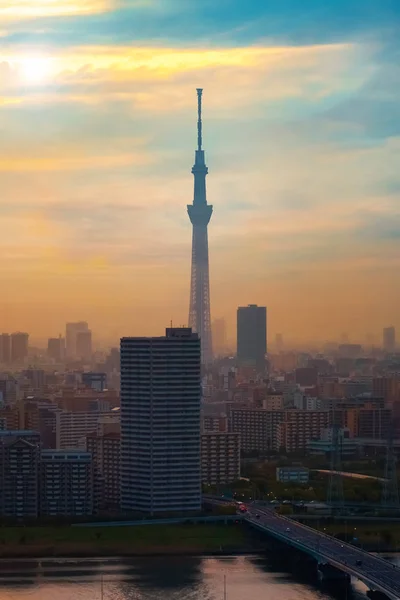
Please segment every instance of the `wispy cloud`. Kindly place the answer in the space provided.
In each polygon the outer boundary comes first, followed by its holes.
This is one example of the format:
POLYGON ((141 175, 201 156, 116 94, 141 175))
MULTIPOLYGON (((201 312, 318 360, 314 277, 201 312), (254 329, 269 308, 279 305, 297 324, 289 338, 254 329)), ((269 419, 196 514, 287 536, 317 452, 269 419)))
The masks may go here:
POLYGON ((0 22, 14 21, 42 17, 56 17, 76 15, 85 15, 99 13, 109 11, 116 7, 115 0, 10 0, 0 0, 0 22))

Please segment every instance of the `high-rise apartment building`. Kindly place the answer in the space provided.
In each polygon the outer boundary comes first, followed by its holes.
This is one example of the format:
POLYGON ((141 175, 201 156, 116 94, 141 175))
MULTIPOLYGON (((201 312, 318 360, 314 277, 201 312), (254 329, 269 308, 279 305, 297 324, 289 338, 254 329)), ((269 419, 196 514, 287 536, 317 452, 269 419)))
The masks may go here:
POLYGON ((5 333, 4 333, 0 335, 0 363, 6 364, 10 363, 11 359, 11 338, 9 334, 5 333))
POLYGON ((77 346, 77 334, 80 332, 86 332, 89 330, 87 322, 78 322, 74 323, 66 323, 66 354, 67 358, 72 359, 76 357, 77 351, 76 344, 77 346))
POLYGON ((394 352, 396 347, 396 334, 394 325, 383 329, 383 347, 386 352, 394 352))
POLYGON ((115 511, 119 509, 120 503, 120 448, 121 444, 120 433, 113 432, 101 434, 100 432, 95 432, 90 434, 86 438, 86 449, 92 456, 94 472, 95 476, 96 506, 100 509, 115 511))
POLYGON ((90 516, 93 511, 93 480, 92 455, 88 452, 57 450, 42 450, 40 457, 40 515, 45 516, 90 516))
POLYGON ((256 305, 249 305, 246 307, 239 307, 237 311, 237 356, 239 365, 244 366, 252 366, 261 372, 265 370, 265 359, 267 348, 266 342, 267 338, 267 312, 266 307, 260 307, 256 305))
POLYGON ((164 337, 144 338, 121 338, 121 507, 123 511, 142 511, 149 514, 177 511, 195 511, 201 508, 200 412, 201 392, 201 353, 199 336, 189 328, 168 328, 164 337))
POLYGON ((76 357, 81 360, 90 361, 92 357, 92 332, 90 330, 86 331, 78 332, 76 338, 76 357))
POLYGON ((47 353, 49 358, 53 359, 56 363, 62 362, 65 356, 65 339, 60 336, 57 338, 49 338, 48 341, 47 353))
POLYGON ((15 333, 11 334, 11 362, 21 362, 27 357, 28 353, 28 346, 29 334, 20 332, 15 333))
POLYGON ((38 517, 38 503, 39 493, 38 493, 40 445, 40 437, 38 433, 31 431, 23 431, 19 430, 11 431, 0 431, 0 515, 7 517, 38 517))
POLYGON ((226 484, 240 479, 240 435, 232 432, 203 432, 201 436, 201 469, 202 483, 212 485, 226 484))

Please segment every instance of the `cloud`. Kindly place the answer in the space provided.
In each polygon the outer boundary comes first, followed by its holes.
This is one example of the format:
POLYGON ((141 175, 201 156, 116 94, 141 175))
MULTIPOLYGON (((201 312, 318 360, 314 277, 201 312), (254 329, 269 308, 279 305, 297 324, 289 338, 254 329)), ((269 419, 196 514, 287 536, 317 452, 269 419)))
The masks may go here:
POLYGON ((42 17, 58 17, 76 15, 85 15, 99 13, 109 11, 116 7, 114 0, 11 0, 0 0, 0 22, 14 21, 42 17))
MULTIPOLYGON (((395 129, 378 121, 377 108, 393 106, 397 78, 381 47, 356 40, 345 43, 298 46, 255 43, 246 47, 204 45, 181 47, 177 44, 85 45, 48 49, 49 73, 45 80, 32 84, 23 79, 27 49, 7 47, 0 70, 0 121, 1 219, 6 232, 0 241, 1 252, 7 259, 0 267, 0 275, 10 297, 19 298, 28 286, 31 305, 12 314, 15 327, 24 327, 24 314, 40 308, 51 297, 43 318, 71 318, 71 311, 91 310, 94 327, 113 321, 124 330, 130 322, 138 333, 158 333, 169 319, 186 320, 190 259, 191 230, 185 207, 193 195, 191 168, 196 135, 196 87, 204 86, 204 140, 209 168, 208 193, 215 210, 209 227, 213 315, 233 313, 237 304, 251 302, 268 303, 274 328, 299 337, 350 326, 360 334, 369 323, 379 329, 381 314, 395 322, 397 313, 399 255, 397 245, 400 138, 395 129), (355 288, 364 301, 359 312, 350 299, 355 288), (374 104, 373 110, 365 110, 367 99, 374 104), (382 289, 381 300, 370 288, 382 289)), ((31 314, 32 327, 40 328, 31 314)))

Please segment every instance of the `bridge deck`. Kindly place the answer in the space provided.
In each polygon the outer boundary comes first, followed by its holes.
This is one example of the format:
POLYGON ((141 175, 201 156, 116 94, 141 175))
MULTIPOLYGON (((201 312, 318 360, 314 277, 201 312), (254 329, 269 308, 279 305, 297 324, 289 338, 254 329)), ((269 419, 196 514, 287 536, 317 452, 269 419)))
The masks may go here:
POLYGON ((383 559, 339 540, 277 514, 274 510, 255 504, 249 505, 246 519, 251 525, 263 530, 284 542, 313 556, 321 562, 326 562, 349 574, 358 578, 372 589, 380 591, 387 595, 390 600, 400 600, 400 569, 383 559))

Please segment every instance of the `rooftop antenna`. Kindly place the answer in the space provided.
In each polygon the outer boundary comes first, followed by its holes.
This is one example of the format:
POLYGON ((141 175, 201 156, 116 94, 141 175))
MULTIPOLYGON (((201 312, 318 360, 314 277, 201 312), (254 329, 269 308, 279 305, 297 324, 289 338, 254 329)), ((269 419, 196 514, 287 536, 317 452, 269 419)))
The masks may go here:
POLYGON ((197 90, 198 104, 198 126, 197 124, 198 132, 198 150, 201 151, 202 149, 202 97, 203 89, 198 88, 197 90))

